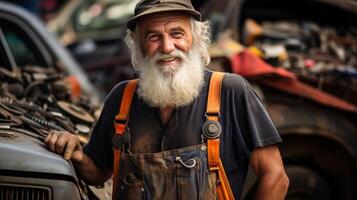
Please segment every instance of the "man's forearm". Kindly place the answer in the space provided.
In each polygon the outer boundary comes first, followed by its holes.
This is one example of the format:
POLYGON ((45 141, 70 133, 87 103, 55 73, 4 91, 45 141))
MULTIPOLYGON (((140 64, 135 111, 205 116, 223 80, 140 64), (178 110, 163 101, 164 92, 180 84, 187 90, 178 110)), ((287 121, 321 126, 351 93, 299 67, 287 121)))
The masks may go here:
POLYGON ((259 180, 259 184, 256 196, 256 199, 261 200, 266 199, 273 200, 277 200, 284 199, 288 189, 289 184, 289 180, 286 174, 280 154, 277 145, 271 145, 264 147, 260 148, 256 148, 253 152, 251 156, 251 165, 257 176, 259 180))
POLYGON ((82 179, 88 184, 91 185, 100 185, 110 178, 112 172, 108 169, 102 169, 98 167, 97 166, 89 156, 85 154, 83 154, 83 160, 80 162, 73 162, 82 179))
POLYGON ((265 199, 274 200, 283 200, 285 197, 288 189, 289 181, 285 173, 283 171, 282 173, 268 174, 267 174, 260 178, 260 180, 257 192, 256 197, 257 200, 267 200, 265 199))

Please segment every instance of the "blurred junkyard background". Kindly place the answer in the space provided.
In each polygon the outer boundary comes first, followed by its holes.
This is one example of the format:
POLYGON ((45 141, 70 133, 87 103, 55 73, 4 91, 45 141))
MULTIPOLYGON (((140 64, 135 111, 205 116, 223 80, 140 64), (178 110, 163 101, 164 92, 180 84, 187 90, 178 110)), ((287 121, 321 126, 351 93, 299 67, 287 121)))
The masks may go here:
MULTIPOLYGON (((357 199, 357 1, 351 0, 192 0, 193 4, 210 23, 212 31, 210 52, 212 59, 208 69, 240 74, 248 79, 266 107, 284 142, 279 146, 290 181, 290 187, 286 199, 357 199)), ((129 53, 125 46, 123 39, 126 34, 126 22, 131 15, 137 0, 14 0, 5 2, 0 0, 0 86, 0 199, 26 199, 21 192, 36 193, 40 199, 67 199, 69 193, 77 193, 69 197, 76 199, 110 199, 109 190, 86 186, 76 175, 72 166, 58 156, 47 151, 41 142, 49 130, 66 130, 78 135, 84 145, 88 140, 93 124, 100 111, 100 105, 112 87, 118 82, 136 77, 135 72, 131 66, 129 53), (20 160, 26 162, 26 166, 18 164, 20 160), (14 7, 10 4, 16 4, 22 8, 14 7)), ((253 199, 257 184, 255 176, 249 172, 242 199, 253 199)))

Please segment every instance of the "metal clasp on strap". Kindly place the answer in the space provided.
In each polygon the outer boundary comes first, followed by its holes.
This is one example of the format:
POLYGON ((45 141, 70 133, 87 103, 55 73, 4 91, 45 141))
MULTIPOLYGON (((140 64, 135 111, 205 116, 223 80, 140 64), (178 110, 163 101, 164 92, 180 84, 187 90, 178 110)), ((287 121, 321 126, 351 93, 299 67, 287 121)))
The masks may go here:
POLYGON ((206 118, 211 117, 218 117, 219 119, 220 115, 220 112, 206 112, 205 115, 206 118))
POLYGON ((218 121, 211 120, 207 120, 203 125, 202 128, 203 134, 205 138, 210 139, 214 139, 219 138, 220 135, 222 131, 222 127, 218 121))
POLYGON ((209 170, 212 171, 218 171, 219 169, 219 167, 217 166, 216 166, 209 167, 209 170))
POLYGON ((131 132, 127 131, 120 135, 118 134, 113 134, 112 139, 112 147, 115 149, 119 149, 123 147, 124 145, 129 143, 130 141, 130 133, 131 132))
POLYGON ((126 124, 127 120, 126 119, 122 119, 116 118, 114 120, 115 123, 122 124, 126 124))

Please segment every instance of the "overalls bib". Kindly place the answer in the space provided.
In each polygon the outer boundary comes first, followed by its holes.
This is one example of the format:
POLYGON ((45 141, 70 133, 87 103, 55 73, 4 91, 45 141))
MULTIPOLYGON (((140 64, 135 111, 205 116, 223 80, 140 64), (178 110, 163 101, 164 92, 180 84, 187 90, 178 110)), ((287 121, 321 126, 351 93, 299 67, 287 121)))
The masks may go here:
POLYGON ((130 150, 130 134, 126 127, 132 98, 137 82, 136 80, 129 81, 124 91, 119 113, 116 117, 115 124, 116 134, 113 135, 114 164, 113 171, 114 180, 113 187, 113 199, 128 200, 165 200, 178 199, 189 200, 193 199, 212 200, 210 199, 230 200, 234 198, 224 171, 222 163, 219 157, 219 136, 221 132, 221 128, 218 121, 220 105, 220 100, 221 82, 223 78, 223 73, 214 72, 211 77, 206 114, 207 121, 203 126, 203 133, 197 133, 203 135, 202 144, 172 150, 155 153, 147 153, 133 154, 130 150), (205 139, 207 143, 203 143, 205 139))
POLYGON ((207 153, 207 146, 203 144, 163 152, 142 154, 136 154, 122 153, 120 160, 121 167, 119 173, 119 179, 117 192, 117 196, 121 199, 139 200, 148 199, 158 200, 159 199, 167 200, 176 199, 184 200, 199 199, 205 200, 210 199, 216 199, 216 180, 212 180, 214 177, 210 175, 208 168, 207 153))

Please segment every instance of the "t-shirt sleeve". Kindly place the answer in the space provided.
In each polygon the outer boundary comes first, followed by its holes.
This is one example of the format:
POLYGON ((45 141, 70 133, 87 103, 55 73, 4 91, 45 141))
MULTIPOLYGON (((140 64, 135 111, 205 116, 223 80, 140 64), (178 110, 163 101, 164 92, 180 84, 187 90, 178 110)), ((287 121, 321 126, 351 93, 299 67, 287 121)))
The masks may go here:
POLYGON ((235 101, 233 107, 234 105, 234 113, 235 121, 240 130, 239 133, 242 134, 243 139, 248 150, 251 151, 256 147, 262 147, 281 142, 282 141, 270 117, 261 101, 247 80, 242 77, 238 75, 233 74, 229 74, 225 76, 225 81, 227 84, 228 90, 231 90, 231 95, 234 96, 235 101))
POLYGON ((84 152, 93 160, 98 167, 112 169, 113 161, 112 140, 112 136, 115 132, 114 125, 114 120, 116 115, 119 111, 119 107, 124 88, 127 82, 123 82, 114 87, 105 100, 103 108, 99 118, 94 127, 92 133, 91 137, 89 141, 83 148, 84 152))
POLYGON ((248 138, 253 147, 262 147, 281 142, 281 138, 278 133, 276 128, 273 123, 270 117, 261 101, 248 82, 244 81, 245 87, 243 97, 243 103, 245 106, 245 116, 247 120, 247 128, 249 133, 248 138))

